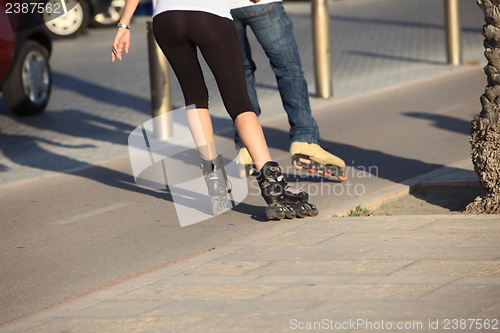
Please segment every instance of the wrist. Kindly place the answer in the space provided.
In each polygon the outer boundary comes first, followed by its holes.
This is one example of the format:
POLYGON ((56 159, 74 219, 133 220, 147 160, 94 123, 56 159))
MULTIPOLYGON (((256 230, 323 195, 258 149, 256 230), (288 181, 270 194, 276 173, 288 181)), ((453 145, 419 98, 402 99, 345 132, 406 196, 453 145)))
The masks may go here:
POLYGON ((122 28, 130 30, 130 25, 125 24, 121 23, 119 23, 117 24, 118 28, 122 28))

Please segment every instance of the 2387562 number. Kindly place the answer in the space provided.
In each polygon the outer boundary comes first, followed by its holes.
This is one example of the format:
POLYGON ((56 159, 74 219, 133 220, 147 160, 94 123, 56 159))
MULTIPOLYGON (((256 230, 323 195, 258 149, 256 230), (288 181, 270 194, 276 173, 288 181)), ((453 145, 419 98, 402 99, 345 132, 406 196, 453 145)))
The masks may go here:
POLYGON ((47 13, 62 14, 61 10, 62 8, 60 3, 45 3, 47 4, 41 3, 11 3, 7 2, 6 5, 6 14, 33 13, 38 13, 40 14, 47 13))
POLYGON ((497 319, 444 319, 444 325, 443 329, 451 329, 455 330, 462 329, 475 329, 479 330, 483 329, 490 330, 496 330, 500 329, 498 328, 499 320, 497 319))

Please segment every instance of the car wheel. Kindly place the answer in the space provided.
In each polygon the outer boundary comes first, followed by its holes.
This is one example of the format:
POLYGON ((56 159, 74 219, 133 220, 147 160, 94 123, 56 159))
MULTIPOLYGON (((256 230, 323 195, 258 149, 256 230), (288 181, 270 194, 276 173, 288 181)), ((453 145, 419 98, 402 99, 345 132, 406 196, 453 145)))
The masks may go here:
POLYGON ((54 37, 74 37, 87 29, 89 21, 91 15, 89 3, 84 0, 65 0, 62 2, 59 0, 49 0, 48 3, 53 8, 58 8, 62 3, 65 7, 61 8, 61 13, 66 13, 63 15, 53 12, 45 11, 43 14, 43 19, 47 28, 54 37))
POLYGON ((22 47, 13 68, 8 77, 5 81, 2 89, 5 102, 11 111, 18 115, 34 115, 43 112, 49 100, 51 90, 52 82, 47 50, 38 43, 32 40, 27 40, 22 47))
POLYGON ((115 26, 119 21, 121 17, 126 1, 127 0, 112 0, 111 4, 107 10, 94 16, 91 22, 91 25, 96 27, 111 26, 115 26))

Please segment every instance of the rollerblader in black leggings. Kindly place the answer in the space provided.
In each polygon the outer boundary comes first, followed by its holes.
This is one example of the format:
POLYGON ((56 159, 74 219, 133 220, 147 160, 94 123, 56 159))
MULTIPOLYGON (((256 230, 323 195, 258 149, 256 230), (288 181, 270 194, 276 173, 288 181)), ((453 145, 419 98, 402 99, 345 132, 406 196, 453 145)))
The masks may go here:
MULTIPOLYGON (((217 205, 213 205, 213 212, 217 215, 220 202, 227 198, 227 182, 222 163, 223 159, 217 155, 211 119, 208 110, 208 94, 197 55, 198 48, 207 62, 216 79, 226 110, 234 122, 242 140, 259 172, 257 179, 262 190, 262 195, 268 204, 266 214, 268 218, 279 218, 312 215, 317 215, 317 208, 307 202, 308 198, 307 193, 290 188, 283 176, 279 165, 272 161, 262 129, 247 93, 242 61, 236 32, 230 16, 228 0, 158 0, 153 15, 153 29, 156 40, 170 63, 180 83, 184 96, 186 105, 195 105, 195 109, 188 111, 188 124, 201 156, 203 172, 212 197, 217 197, 217 205)), ((128 53, 130 45, 130 22, 139 0, 127 0, 112 49, 112 60, 122 60, 122 52, 128 53)))

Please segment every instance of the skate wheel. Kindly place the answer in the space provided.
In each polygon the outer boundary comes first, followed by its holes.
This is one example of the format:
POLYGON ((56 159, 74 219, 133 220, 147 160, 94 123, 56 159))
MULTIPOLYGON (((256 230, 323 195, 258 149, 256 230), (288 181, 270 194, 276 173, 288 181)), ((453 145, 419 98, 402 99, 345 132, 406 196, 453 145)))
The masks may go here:
POLYGON ((303 218, 309 215, 308 212, 309 207, 310 209, 310 205, 306 203, 304 204, 299 204, 294 207, 295 212, 297 217, 302 218, 303 218))
POLYGON ((223 197, 213 197, 211 203, 211 207, 212 213, 215 217, 216 216, 222 213, 227 207, 228 202, 227 198, 223 197))
POLYGON ((341 175, 330 174, 329 178, 332 179, 340 181, 343 181, 348 179, 347 174, 346 176, 343 172, 341 175))
POLYGON ((301 167, 297 162, 297 160, 296 162, 294 159, 293 164, 296 169, 302 169, 302 165, 301 167))
POLYGON ((318 171, 314 169, 308 169, 308 172, 312 173, 316 173, 318 171))
POLYGON ((308 215, 313 217, 318 215, 319 212, 318 212, 317 208, 313 205, 308 203, 307 206, 308 210, 307 208, 307 213, 308 215))
POLYGON ((308 215, 312 217, 314 217, 318 215, 318 211, 315 209, 316 210, 308 211, 308 215))
POLYGON ((275 219, 281 220, 281 219, 285 218, 285 212, 284 212, 278 207, 269 207, 269 205, 266 209, 265 213, 267 218, 270 220, 275 219))
POLYGON ((296 211, 296 216, 300 218, 304 218, 304 217, 308 216, 308 214, 306 210, 302 209, 296 211))
POLYGON ((219 199, 217 198, 212 198, 211 204, 212 214, 215 216, 219 214, 219 199))
POLYGON ((337 166, 329 164, 325 166, 329 172, 325 172, 324 175, 324 176, 334 180, 342 181, 347 180, 348 177, 347 176, 344 172, 344 170, 338 166, 337 166))
POLYGON ((289 219, 292 219, 296 217, 296 212, 292 209, 288 210, 286 210, 285 213, 285 217, 289 219))

